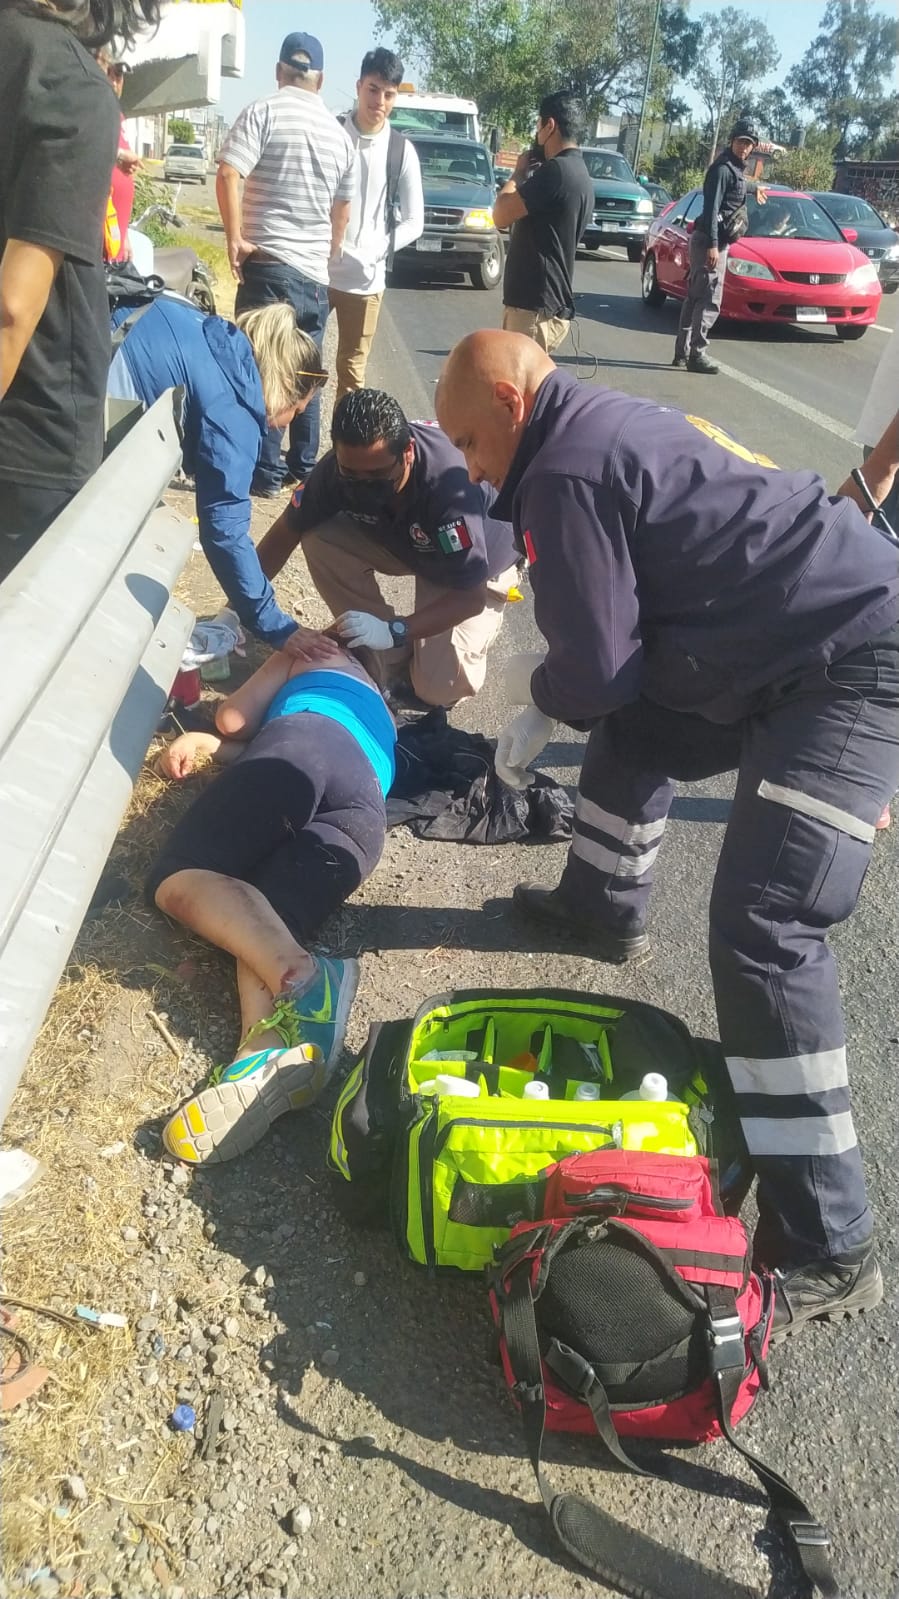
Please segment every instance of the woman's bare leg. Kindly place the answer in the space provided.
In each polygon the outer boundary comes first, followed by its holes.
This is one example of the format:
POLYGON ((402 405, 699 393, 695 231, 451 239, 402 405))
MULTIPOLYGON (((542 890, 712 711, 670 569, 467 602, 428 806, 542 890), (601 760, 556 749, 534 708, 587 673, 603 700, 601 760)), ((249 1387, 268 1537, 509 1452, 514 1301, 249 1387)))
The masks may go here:
POLYGON ((259 891, 243 881, 203 869, 185 869, 172 874, 157 888, 155 900, 160 909, 248 966, 273 995, 311 979, 316 969, 313 957, 293 937, 286 925, 259 891))
POLYGON ((247 1037, 258 1024, 271 1015, 274 1005, 274 996, 269 988, 243 960, 238 959, 236 965, 236 975, 241 1017, 240 1043, 233 1058, 238 1060, 264 1049, 282 1047, 283 1041, 277 1033, 272 1030, 254 1033, 248 1043, 247 1037))

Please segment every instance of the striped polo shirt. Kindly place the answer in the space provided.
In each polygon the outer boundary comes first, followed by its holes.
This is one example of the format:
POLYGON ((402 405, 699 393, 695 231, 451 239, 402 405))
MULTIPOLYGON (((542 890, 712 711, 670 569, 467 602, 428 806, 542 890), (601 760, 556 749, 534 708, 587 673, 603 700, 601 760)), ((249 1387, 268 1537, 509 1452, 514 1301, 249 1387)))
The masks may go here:
POLYGON ((222 148, 220 160, 235 168, 245 180, 241 228, 245 239, 315 282, 327 285, 331 235, 331 207, 335 200, 352 200, 356 185, 356 158, 353 143, 317 94, 294 86, 285 86, 270 96, 253 102, 239 114, 222 148))

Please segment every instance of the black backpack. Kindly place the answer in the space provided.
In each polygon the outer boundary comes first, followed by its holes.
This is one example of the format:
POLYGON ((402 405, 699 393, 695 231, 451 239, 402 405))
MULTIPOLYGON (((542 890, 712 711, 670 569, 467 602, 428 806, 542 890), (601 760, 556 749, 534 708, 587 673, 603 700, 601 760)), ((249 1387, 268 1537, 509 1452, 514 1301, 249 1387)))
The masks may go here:
POLYGON ((108 263, 105 269, 107 293, 110 313, 122 306, 129 306, 134 308, 129 315, 114 331, 112 337, 112 351, 113 355, 122 345, 133 327, 164 291, 165 285, 162 278, 154 274, 144 278, 130 261, 108 263))

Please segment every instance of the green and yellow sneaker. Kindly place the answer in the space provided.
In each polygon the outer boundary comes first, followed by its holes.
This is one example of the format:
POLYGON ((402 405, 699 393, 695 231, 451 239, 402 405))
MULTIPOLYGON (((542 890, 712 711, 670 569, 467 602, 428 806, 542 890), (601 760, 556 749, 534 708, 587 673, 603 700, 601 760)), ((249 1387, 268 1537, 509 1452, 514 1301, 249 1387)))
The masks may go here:
POLYGON ((261 1050, 213 1073, 209 1084, 183 1104, 163 1129, 163 1142, 169 1155, 192 1164, 222 1162, 250 1150, 265 1134, 276 1119, 287 1112, 307 1107, 320 1095, 326 1080, 326 1066, 320 1051, 312 1044, 261 1050))
POLYGON ((216 1069, 206 1087, 186 1101, 170 1119, 162 1132, 167 1153, 192 1164, 225 1161, 250 1149, 263 1137, 275 1120, 286 1112, 307 1107, 320 1095, 343 1044, 347 1022, 359 979, 359 962, 316 957, 316 971, 310 982, 277 997, 273 1014, 257 1023, 246 1038, 275 1031, 285 1046, 264 1049, 216 1069))

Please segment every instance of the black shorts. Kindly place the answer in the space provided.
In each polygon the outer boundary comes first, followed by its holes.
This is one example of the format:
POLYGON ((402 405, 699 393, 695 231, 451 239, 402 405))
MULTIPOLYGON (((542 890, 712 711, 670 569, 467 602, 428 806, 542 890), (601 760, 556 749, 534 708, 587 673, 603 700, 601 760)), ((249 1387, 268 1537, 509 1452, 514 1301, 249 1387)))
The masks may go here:
POLYGON ((301 943, 373 872, 382 852, 386 830, 385 802, 374 769, 350 732, 327 717, 308 711, 274 719, 261 730, 243 755, 204 790, 176 826, 150 872, 144 889, 150 904, 164 879, 184 869, 202 869, 243 880, 258 888, 301 943))

